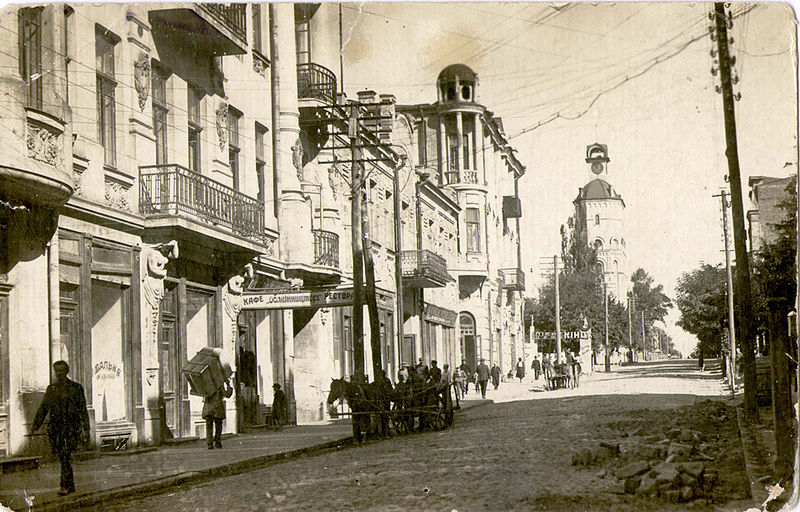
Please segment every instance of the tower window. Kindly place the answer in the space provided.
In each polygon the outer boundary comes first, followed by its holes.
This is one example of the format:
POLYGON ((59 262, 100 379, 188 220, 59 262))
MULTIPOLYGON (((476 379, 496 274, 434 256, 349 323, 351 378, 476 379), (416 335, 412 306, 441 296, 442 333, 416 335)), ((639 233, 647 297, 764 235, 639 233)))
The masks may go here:
POLYGON ((471 97, 471 87, 469 86, 463 86, 462 89, 462 99, 465 101, 470 101, 471 97))
POLYGON ((595 217, 594 221, 595 225, 599 225, 600 223, 600 219, 599 215, 595 215, 595 217))

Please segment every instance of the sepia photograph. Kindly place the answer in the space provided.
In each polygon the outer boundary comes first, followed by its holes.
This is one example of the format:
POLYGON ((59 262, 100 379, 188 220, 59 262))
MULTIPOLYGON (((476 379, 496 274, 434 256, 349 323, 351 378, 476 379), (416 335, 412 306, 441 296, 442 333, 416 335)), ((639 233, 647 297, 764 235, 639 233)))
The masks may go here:
POLYGON ((775 512, 800 508, 798 324, 798 35, 795 7, 781 2, 513 2, 5 3, 0 12, 0 512, 283 511, 674 511, 775 512))

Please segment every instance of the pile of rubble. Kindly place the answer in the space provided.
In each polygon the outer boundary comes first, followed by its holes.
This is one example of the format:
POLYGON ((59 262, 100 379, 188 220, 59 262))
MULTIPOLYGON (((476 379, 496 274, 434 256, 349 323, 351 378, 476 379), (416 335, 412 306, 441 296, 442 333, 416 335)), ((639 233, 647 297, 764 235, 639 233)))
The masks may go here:
POLYGON ((711 499, 719 482, 720 470, 716 455, 727 449, 730 436, 720 435, 723 426, 730 430, 732 420, 735 426, 735 411, 723 403, 708 400, 674 412, 654 411, 645 411, 641 419, 607 424, 602 430, 606 441, 582 449, 573 454, 571 465, 581 467, 602 467, 597 476, 601 478, 617 479, 611 483, 611 492, 649 497, 656 497, 674 503, 685 502, 700 498, 711 499))

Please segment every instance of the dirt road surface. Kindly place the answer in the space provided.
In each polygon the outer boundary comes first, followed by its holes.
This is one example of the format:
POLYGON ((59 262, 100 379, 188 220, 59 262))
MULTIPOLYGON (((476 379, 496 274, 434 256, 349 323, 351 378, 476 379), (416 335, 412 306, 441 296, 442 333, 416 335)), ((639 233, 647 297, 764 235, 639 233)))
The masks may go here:
POLYGON ((454 429, 402 436, 311 458, 289 461, 269 468, 117 504, 107 504, 97 510, 128 511, 253 511, 272 510, 301 511, 354 510, 384 511, 575 510, 744 510, 750 506, 735 414, 729 405, 717 371, 699 372, 693 361, 670 360, 614 369, 610 374, 598 373, 583 379, 577 390, 542 391, 541 381, 507 382, 487 396, 496 402, 457 413, 454 429), (614 473, 625 465, 645 458, 653 466, 664 455, 642 454, 639 445, 668 445, 668 435, 690 432, 705 465, 720 478, 703 497, 674 502, 662 496, 625 493, 614 473), (621 454, 593 464, 573 466, 575 454, 602 441, 621 446, 621 454))

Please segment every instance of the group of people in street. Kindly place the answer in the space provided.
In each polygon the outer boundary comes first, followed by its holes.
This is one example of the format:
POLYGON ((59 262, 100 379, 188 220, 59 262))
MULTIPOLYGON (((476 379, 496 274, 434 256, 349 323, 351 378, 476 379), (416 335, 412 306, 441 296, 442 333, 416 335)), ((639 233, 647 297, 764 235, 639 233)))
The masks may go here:
POLYGON ((540 361, 539 355, 535 355, 530 367, 534 373, 534 380, 538 381, 541 375, 544 379, 545 388, 550 390, 560 386, 562 381, 565 387, 578 387, 582 369, 579 358, 569 351, 565 351, 564 356, 564 361, 560 363, 556 362, 551 359, 549 354, 545 354, 540 361))

